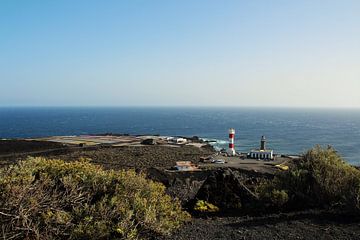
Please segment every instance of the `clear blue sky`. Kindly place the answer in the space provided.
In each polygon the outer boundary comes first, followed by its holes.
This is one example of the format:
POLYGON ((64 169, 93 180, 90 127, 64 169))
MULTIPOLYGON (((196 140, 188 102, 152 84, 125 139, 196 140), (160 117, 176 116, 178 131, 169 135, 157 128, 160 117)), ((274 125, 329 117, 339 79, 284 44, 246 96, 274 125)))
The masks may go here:
POLYGON ((248 1, 233 0, 204 1, 182 0, 175 1, 137 0, 106 1, 76 0, 47 1, 25 0, 1 0, 0 5, 0 105, 91 106, 279 106, 302 107, 360 107, 360 1, 339 0, 263 1, 254 0, 248 1))

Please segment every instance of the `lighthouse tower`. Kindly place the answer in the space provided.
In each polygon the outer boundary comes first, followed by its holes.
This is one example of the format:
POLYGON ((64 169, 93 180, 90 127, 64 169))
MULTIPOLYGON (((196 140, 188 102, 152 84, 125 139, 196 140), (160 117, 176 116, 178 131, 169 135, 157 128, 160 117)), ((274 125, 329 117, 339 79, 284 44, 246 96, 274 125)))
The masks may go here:
POLYGON ((266 150, 266 140, 265 136, 262 136, 261 140, 260 149, 261 150, 266 150))
POLYGON ((229 147, 227 151, 227 154, 231 156, 235 156, 236 152, 235 151, 234 141, 235 135, 235 129, 231 128, 230 130, 229 128, 229 147))

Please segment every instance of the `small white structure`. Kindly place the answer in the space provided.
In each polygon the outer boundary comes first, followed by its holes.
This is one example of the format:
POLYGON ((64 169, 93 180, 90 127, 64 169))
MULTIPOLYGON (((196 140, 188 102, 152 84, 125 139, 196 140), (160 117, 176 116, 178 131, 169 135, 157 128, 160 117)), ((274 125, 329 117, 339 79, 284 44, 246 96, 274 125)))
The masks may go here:
POLYGON ((175 138, 175 142, 179 144, 183 144, 187 143, 187 139, 183 138, 175 138))
POLYGON ((267 150, 266 147, 266 141, 265 136, 262 136, 261 140, 260 149, 257 149, 251 150, 249 154, 248 155, 249 158, 256 159, 273 160, 274 158, 273 150, 267 150))
POLYGON ((187 143, 187 139, 178 137, 167 137, 166 140, 177 144, 183 144, 187 143))
POLYGON ((227 151, 227 154, 230 156, 234 156, 236 155, 234 142, 235 136, 235 129, 231 128, 230 130, 229 128, 229 147, 227 151))

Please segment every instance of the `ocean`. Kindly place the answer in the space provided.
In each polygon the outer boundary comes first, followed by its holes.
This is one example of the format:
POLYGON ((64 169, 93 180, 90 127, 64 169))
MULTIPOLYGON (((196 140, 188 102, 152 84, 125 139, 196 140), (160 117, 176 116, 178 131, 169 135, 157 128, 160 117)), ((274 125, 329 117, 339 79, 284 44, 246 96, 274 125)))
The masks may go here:
POLYGON ((3 107, 0 110, 0 138, 21 138, 40 137, 58 135, 74 135, 104 133, 155 134, 170 136, 194 136, 217 141, 213 144, 218 148, 226 147, 229 128, 236 128, 235 145, 237 151, 246 152, 259 146, 261 135, 266 135, 268 148, 273 149, 275 153, 290 154, 300 154, 317 144, 324 145, 331 145, 351 164, 360 165, 360 110, 303 109, 267 108, 174 108, 149 108, 131 107, 125 108, 103 107, 3 107))

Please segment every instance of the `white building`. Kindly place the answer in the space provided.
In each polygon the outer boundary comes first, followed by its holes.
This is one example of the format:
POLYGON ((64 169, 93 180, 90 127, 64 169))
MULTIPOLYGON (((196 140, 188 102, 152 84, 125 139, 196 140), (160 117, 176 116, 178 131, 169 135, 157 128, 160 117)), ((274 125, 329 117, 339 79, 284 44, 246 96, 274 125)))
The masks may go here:
POLYGON ((273 152, 273 150, 251 150, 249 154, 249 157, 255 159, 265 159, 270 160, 274 159, 273 152))
POLYGON ((270 150, 266 149, 266 141, 265 136, 262 136, 261 140, 260 149, 254 149, 249 152, 251 153, 248 153, 248 157, 254 159, 260 159, 269 160, 273 160, 274 158, 273 150, 270 150))
POLYGON ((170 142, 172 142, 178 144, 185 144, 187 143, 187 139, 178 137, 167 137, 166 140, 170 142))
POLYGON ((178 144, 183 144, 187 143, 187 139, 183 138, 175 138, 175 142, 178 144))

